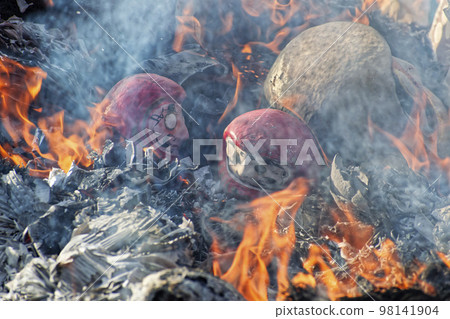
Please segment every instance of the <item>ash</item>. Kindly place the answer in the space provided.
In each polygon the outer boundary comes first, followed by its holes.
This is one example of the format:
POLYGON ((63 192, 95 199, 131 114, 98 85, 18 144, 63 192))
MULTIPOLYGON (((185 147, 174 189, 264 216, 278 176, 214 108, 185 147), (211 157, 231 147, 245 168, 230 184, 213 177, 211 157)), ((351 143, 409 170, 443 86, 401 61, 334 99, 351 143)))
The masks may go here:
MULTIPOLYGON (((221 300, 242 298, 230 285, 202 271, 201 265, 209 248, 196 230, 195 223, 200 222, 195 212, 204 200, 214 203, 220 199, 211 186, 214 182, 205 173, 206 168, 196 171, 188 185, 185 180, 173 180, 170 188, 143 181, 148 178, 147 174, 128 168, 105 167, 87 171, 73 166, 67 174, 57 168, 53 170, 48 179, 42 180, 29 177, 27 172, 3 167, 0 190, 0 261, 4 266, 0 274, 2 298, 8 300, 124 300, 144 298, 158 299, 163 290, 167 292, 178 282, 182 283, 177 292, 186 297, 191 292, 190 299, 221 300), (200 285, 210 293, 197 295, 201 290, 193 288, 200 285), (179 278, 190 278, 185 282, 179 278), (150 278, 161 278, 156 281, 150 278), (167 276, 174 279, 168 281, 167 276)), ((171 298, 178 298, 175 291, 171 298)))
MULTIPOLYGON (((210 248, 214 236, 234 250, 242 240, 242 229, 250 213, 236 208, 248 202, 235 198, 229 198, 221 188, 215 167, 204 166, 196 167, 181 161, 157 171, 155 178, 139 171, 123 159, 125 148, 107 141, 102 155, 91 154, 95 161, 94 169, 88 171, 73 165, 67 173, 59 169, 53 169, 48 179, 33 178, 24 170, 0 161, 0 292, 2 300, 243 300, 242 296, 228 283, 210 274, 212 262, 210 248), (238 214, 242 215, 241 228, 222 222, 233 219, 238 214)), ((390 158, 378 159, 365 163, 347 163, 336 156, 329 168, 323 170, 319 183, 311 191, 296 216, 296 242, 289 266, 290 279, 302 269, 302 263, 308 256, 308 249, 312 243, 328 245, 332 256, 344 269, 333 269, 337 274, 346 269, 346 262, 338 245, 323 235, 323 231, 339 227, 329 214, 329 208, 351 208, 358 220, 374 228, 373 245, 376 249, 386 239, 392 240, 404 265, 418 261, 428 266, 419 278, 433 285, 439 299, 449 298, 450 272, 434 252, 450 253, 450 202, 448 185, 438 176, 431 181, 409 169, 399 153, 390 158)), ((0 23, 0 43, 9 49, 5 53, 26 65, 38 65, 48 72, 48 85, 44 86, 39 98, 45 112, 52 113, 55 104, 59 104, 74 118, 89 118, 85 106, 99 97, 85 89, 94 87, 89 80, 95 69, 82 40, 69 41, 57 30, 50 32, 42 26, 12 18, 0 23), (68 54, 72 63, 62 63, 68 54), (32 40, 20 41, 23 36, 32 40)), ((199 115, 200 123, 217 122, 234 93, 234 85, 216 88, 212 79, 228 77, 231 70, 217 59, 198 60, 198 46, 182 52, 145 61, 144 68, 176 79, 185 86, 191 107, 188 112, 199 115)), ((425 82, 447 105, 445 88, 440 85, 444 75, 425 43, 425 30, 400 25, 375 13, 370 22, 386 39, 395 55, 419 67, 425 82)), ((327 299, 319 290, 292 288, 289 300, 327 299)), ((261 83, 255 83, 245 98, 244 106, 235 110, 235 115, 255 106, 261 91, 261 83)), ((389 298, 410 299, 418 293, 393 291, 376 295, 381 299, 389 298)), ((130 65, 107 76, 111 85, 131 71, 130 65)), ((100 65, 107 71, 120 64, 128 57, 113 57, 100 65)), ((355 8, 355 1, 320 1, 342 9, 355 8)), ((207 132, 188 122, 194 139, 204 137, 207 132)), ((269 68, 276 56, 261 49, 261 56, 269 68)), ((269 297, 276 295, 276 282, 270 282, 269 297)), ((356 278, 369 292, 374 288, 360 278, 356 278)), ((216 127, 219 137, 227 122, 216 127)), ((269 265, 269 273, 276 273, 275 265, 269 265)), ((115 46, 106 48, 115 52, 115 46)))
MULTIPOLYGON (((183 179, 166 176, 163 184, 155 183, 144 173, 129 167, 100 167, 90 171, 83 170, 74 165, 67 174, 54 168, 48 179, 43 180, 30 177, 27 172, 3 164, 0 188, 0 261, 4 266, 0 274, 2 299, 9 300, 200 300, 241 300, 240 294, 227 283, 209 274, 211 259, 209 252, 213 234, 233 247, 237 247, 243 233, 233 226, 215 221, 211 217, 229 220, 239 212, 236 207, 244 202, 225 196, 208 166, 187 169, 180 162, 175 170, 183 179)), ((309 246, 312 242, 328 244, 334 259, 341 265, 346 265, 338 246, 320 234, 322 229, 335 225, 323 208, 330 205, 351 205, 358 219, 375 227, 374 245, 388 238, 393 240, 405 266, 416 259, 430 266, 425 279, 433 283, 441 295, 448 294, 449 272, 440 263, 433 251, 439 250, 448 254, 450 206, 448 199, 437 196, 435 186, 403 165, 380 172, 372 164, 369 169, 353 166, 345 167, 337 156, 321 185, 314 189, 297 214, 297 242, 295 251, 291 259, 290 272, 294 275, 301 270, 301 263, 307 256, 309 246)), ((290 297, 295 299, 300 293, 295 290, 290 297)), ((323 298, 316 290, 314 299, 323 298)), ((97 166, 105 165, 98 159, 97 166)))

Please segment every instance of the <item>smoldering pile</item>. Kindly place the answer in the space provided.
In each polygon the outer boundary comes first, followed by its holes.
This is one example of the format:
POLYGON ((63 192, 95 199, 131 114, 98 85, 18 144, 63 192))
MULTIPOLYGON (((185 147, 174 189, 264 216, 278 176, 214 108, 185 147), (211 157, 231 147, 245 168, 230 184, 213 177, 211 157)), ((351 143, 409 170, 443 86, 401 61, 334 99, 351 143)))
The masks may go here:
MULTIPOLYGON (((9 300, 243 300, 242 296, 230 284, 210 274, 213 257, 210 251, 212 234, 235 249, 242 239, 242 230, 223 222, 242 212, 237 207, 247 202, 228 196, 222 188, 216 169, 207 165, 195 166, 187 159, 157 170, 157 179, 139 171, 124 155, 126 146, 107 141, 101 155, 91 154, 94 160, 93 169, 86 170, 73 165, 68 173, 54 168, 47 179, 33 178, 24 170, 1 163, 0 202, 0 264, 6 265, 0 272, 0 298, 9 300)), ((375 228, 372 242, 375 247, 388 238, 394 241, 403 265, 417 260, 427 266, 420 279, 434 286, 435 294, 426 298, 449 299, 450 272, 434 251, 449 252, 450 208, 447 185, 438 178, 434 182, 412 171, 398 153, 391 157, 368 162, 353 163, 336 156, 329 167, 321 172, 320 182, 310 193, 297 214, 296 245, 289 267, 290 278, 304 269, 299 261, 307 259, 309 245, 314 242, 328 246, 332 257, 341 265, 346 264, 339 245, 323 235, 324 231, 333 231, 346 222, 334 222, 326 207, 351 208, 358 220, 375 228)), ((213 78, 227 78, 233 71, 217 60, 203 56, 202 48, 196 48, 146 61, 143 65, 147 70, 172 78, 185 86, 191 106, 189 112, 204 121, 216 123, 232 96, 232 86, 199 88, 213 78)), ((397 56, 423 69, 439 69, 434 73, 423 76, 424 85, 434 92, 433 101, 439 101, 448 108, 444 89, 435 75, 444 76, 432 58, 421 59, 424 33, 409 28, 404 43, 398 44, 394 34, 403 34, 404 30, 384 17, 375 15, 372 20, 393 49, 407 45, 415 49, 407 52, 412 56, 401 56, 404 51, 398 50, 397 56)), ((57 102, 78 118, 80 106, 94 99, 94 93, 87 95, 81 79, 74 78, 77 72, 58 67, 59 59, 53 62, 46 60, 47 53, 43 52, 40 66, 49 71, 52 86, 45 86, 40 99, 44 101, 51 95, 53 101, 70 98, 76 104, 57 102), (75 91, 67 92, 67 86, 57 95, 53 95, 59 88, 59 82, 75 82, 75 91)), ((320 289, 300 289, 292 287, 288 299, 327 299, 320 289)), ((81 46, 66 48, 63 38, 56 36, 50 42, 58 46, 52 51, 65 50, 76 56, 73 61, 88 59, 81 46)), ((12 40, 9 55, 25 63, 26 48, 39 46, 32 41, 22 47, 12 40)), ((410 102, 406 86, 398 85, 403 79, 401 72, 392 78, 401 89, 397 93, 403 108, 410 102)), ((416 298, 416 290, 399 292, 375 292, 383 298, 416 298)), ((35 30, 16 18, 4 23, 11 29, 35 30)), ((256 105, 263 87, 259 82, 253 89, 248 105, 256 105)), ((355 278, 368 292, 373 290, 372 284, 363 278, 355 278)), ((193 130, 193 137, 203 137, 212 131, 193 130)), ((276 292, 276 285, 271 282, 269 295, 272 299, 276 292)), ((42 34, 31 33, 30 37, 49 37, 42 28, 42 34)), ((332 269, 338 274, 347 271, 345 267, 332 269)), ((267 61, 274 61, 275 55, 267 52, 267 61)), ((29 59, 33 64, 41 59, 34 57, 29 59)), ((30 50, 30 54, 41 54, 39 50, 30 50)), ((223 125, 215 129, 221 132, 223 125)))
MULTIPOLYGON (((146 174, 129 167, 105 167, 87 171, 74 166, 67 174, 55 168, 48 179, 42 180, 30 177, 25 171, 3 167, 0 192, 1 212, 1 243, 0 260, 5 266, 1 273, 2 299, 13 300, 242 300, 240 294, 228 283, 209 274, 212 260, 209 250, 212 241, 211 234, 225 239, 231 247, 239 245, 243 233, 213 218, 228 220, 240 212, 235 208, 245 202, 227 197, 207 167, 186 171, 183 181, 177 178, 170 181, 171 187, 148 182, 146 174)), ((321 235, 323 229, 337 227, 323 208, 335 201, 337 205, 352 205, 358 219, 376 228, 374 243, 379 243, 388 238, 395 238, 398 252, 405 266, 415 259, 429 266, 420 278, 436 287, 437 299, 448 298, 450 272, 433 251, 449 251, 450 201, 439 197, 427 181, 404 166, 385 170, 380 174, 377 168, 344 167, 337 157, 332 164, 329 180, 325 179, 317 191, 311 194, 302 206, 296 219, 298 224, 296 249, 289 267, 292 276, 302 269, 297 260, 306 260, 310 242, 325 243, 330 249, 332 257, 341 265, 345 265, 339 245, 321 235)), ((319 291, 309 292, 293 288, 292 298, 328 298, 319 291)), ((417 296, 414 292, 401 294, 405 298, 417 296)), ((361 279, 361 284, 370 291, 370 284, 361 279)))
POLYGON ((188 186, 177 179, 169 190, 146 182, 146 174, 127 168, 101 168, 86 172, 74 166, 67 174, 55 168, 46 181, 30 178, 25 171, 11 170, 3 175, 1 189, 2 250, 0 259, 5 266, 2 272, 2 299, 59 300, 93 299, 120 300, 134 298, 148 298, 191 299, 217 300, 240 299, 239 295, 231 286, 208 274, 195 269, 204 261, 207 250, 205 242, 194 229, 195 214, 192 207, 199 207, 200 193, 212 203, 222 198, 214 193, 213 181, 204 176, 197 177, 202 180, 188 186), (151 273, 153 280, 145 279, 151 273))

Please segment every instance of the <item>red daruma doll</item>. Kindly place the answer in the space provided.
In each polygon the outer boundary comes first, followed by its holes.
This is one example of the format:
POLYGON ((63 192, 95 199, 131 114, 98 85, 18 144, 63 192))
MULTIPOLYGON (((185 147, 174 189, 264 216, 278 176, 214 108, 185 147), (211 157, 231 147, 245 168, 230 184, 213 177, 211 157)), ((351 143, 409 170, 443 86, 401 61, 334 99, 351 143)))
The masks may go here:
POLYGON ((302 121, 282 111, 273 109, 261 109, 245 113, 234 119, 225 130, 223 136, 226 157, 220 164, 220 169, 223 186, 228 193, 240 197, 250 198, 260 196, 287 188, 290 183, 297 177, 304 177, 313 181, 317 178, 319 167, 325 164, 322 154, 309 127, 302 121))
MULTIPOLYGON (((181 143, 189 138, 189 135, 182 112, 181 104, 186 96, 184 89, 179 85, 170 79, 154 74, 138 74, 127 77, 118 82, 109 92, 101 103, 101 107, 103 111, 101 118, 101 127, 111 129, 125 139, 130 139, 139 134, 145 130, 149 130, 147 134, 158 133, 161 138, 166 137, 171 138, 165 143, 154 151, 160 157, 165 153, 165 149, 170 146, 170 154, 173 159, 178 157, 180 147, 181 143)), ((157 139, 151 141, 156 144, 157 139)))

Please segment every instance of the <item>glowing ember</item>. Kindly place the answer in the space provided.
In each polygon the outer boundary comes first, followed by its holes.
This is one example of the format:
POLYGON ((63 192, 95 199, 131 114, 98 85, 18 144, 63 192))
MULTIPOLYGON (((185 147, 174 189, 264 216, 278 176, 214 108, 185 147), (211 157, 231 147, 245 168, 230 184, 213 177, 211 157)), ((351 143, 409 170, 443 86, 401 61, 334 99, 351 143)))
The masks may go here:
POLYGON ((402 289, 416 288, 421 289, 428 294, 434 294, 434 288, 418 279, 419 275, 425 270, 426 267, 418 264, 407 272, 401 262, 397 254, 395 245, 391 240, 387 239, 381 244, 379 248, 375 248, 372 239, 374 232, 373 227, 364 224, 356 220, 348 208, 347 210, 333 212, 336 223, 335 227, 325 230, 324 234, 339 245, 341 252, 341 256, 346 260, 348 268, 347 275, 351 278, 346 278, 339 284, 340 290, 336 290, 334 281, 331 282, 331 290, 327 282, 324 282, 328 289, 330 299, 338 299, 345 296, 352 297, 362 294, 357 285, 355 279, 359 277, 363 277, 373 285, 375 290, 384 290, 396 287, 402 289))

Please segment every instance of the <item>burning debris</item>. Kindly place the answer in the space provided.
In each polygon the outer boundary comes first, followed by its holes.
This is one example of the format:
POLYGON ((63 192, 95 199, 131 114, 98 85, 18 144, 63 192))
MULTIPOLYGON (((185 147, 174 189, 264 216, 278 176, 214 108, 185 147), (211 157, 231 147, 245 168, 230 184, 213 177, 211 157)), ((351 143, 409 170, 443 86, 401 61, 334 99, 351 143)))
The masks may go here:
MULTIPOLYGON (((163 13, 165 30, 157 28, 144 47, 131 40, 145 30, 128 31, 134 24, 121 14, 112 29, 131 38, 95 43, 85 30, 97 29, 90 13, 114 12, 114 4, 53 6, 49 1, 46 11, 32 12, 24 18, 4 17, 0 22, 0 265, 0 298, 7 300, 339 300, 381 299, 438 300, 450 299, 450 152, 450 98, 445 81, 449 67, 443 56, 447 44, 438 31, 446 29, 445 4, 442 0, 432 26, 401 2, 320 0, 262 1, 258 5, 248 0, 218 1, 214 7, 196 0, 172 1, 153 7, 132 1, 144 14, 163 13), (44 16, 61 17, 72 10, 80 11, 67 25, 51 20, 47 26, 63 30, 50 30, 36 23, 44 16)), ((99 17, 100 24, 111 25, 103 15, 99 17)))

